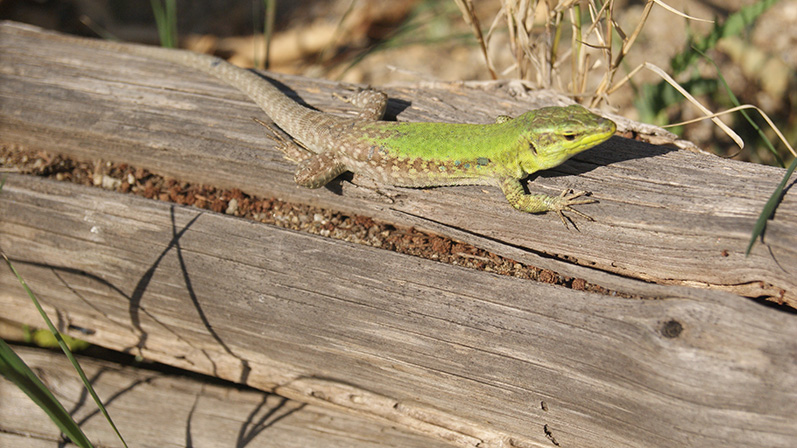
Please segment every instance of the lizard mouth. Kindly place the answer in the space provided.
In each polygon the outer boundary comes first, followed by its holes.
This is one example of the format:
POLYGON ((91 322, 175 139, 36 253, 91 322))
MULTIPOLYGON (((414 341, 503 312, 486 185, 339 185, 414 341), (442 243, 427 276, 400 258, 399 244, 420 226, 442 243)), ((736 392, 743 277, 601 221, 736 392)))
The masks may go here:
POLYGON ((601 118, 598 123, 601 126, 599 131, 588 132, 584 134, 577 144, 579 150, 574 152, 583 151, 599 144, 609 139, 616 131, 616 124, 609 119, 601 118))
POLYGON ((595 127, 589 131, 578 134, 571 134, 571 139, 564 135, 565 141, 558 145, 556 152, 547 157, 540 157, 535 159, 533 168, 524 166, 525 169, 532 168, 532 172, 542 169, 547 169, 558 165, 575 155, 591 148, 604 142, 613 136, 616 130, 616 125, 612 120, 601 118, 595 122, 595 127))

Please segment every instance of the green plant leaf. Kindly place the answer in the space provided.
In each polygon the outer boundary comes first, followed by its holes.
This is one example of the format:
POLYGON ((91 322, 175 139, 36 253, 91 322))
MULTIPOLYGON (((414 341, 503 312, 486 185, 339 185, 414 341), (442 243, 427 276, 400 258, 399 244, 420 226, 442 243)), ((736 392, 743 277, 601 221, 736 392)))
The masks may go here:
POLYGON ((74 443, 83 448, 89 448, 93 446, 74 420, 61 404, 35 374, 11 348, 6 342, 0 339, 0 374, 9 380, 32 399, 50 418, 67 437, 74 443))
MULTIPOLYGON (((744 255, 748 257, 756 240, 763 234, 767 221, 771 217, 781 198, 786 184, 797 166, 797 158, 795 158, 785 173, 781 181, 764 206, 754 226, 751 237, 744 255)), ((738 99, 732 91, 722 75, 718 66, 714 60, 698 49, 694 49, 698 54, 713 64, 717 72, 718 77, 727 93, 731 101, 734 106, 740 106, 738 99)), ((760 128, 745 110, 740 110, 741 114, 758 133, 760 137, 777 159, 778 163, 783 167, 783 163, 772 144, 760 128)))
POLYGON ((112 428, 124 446, 127 448, 127 444, 108 413, 85 374, 82 368, 77 361, 58 331, 41 306, 39 302, 20 274, 16 270, 13 265, 4 252, 0 251, 0 255, 5 261, 8 266, 28 295, 47 325, 50 331, 54 336, 58 344, 77 372, 87 390, 93 399, 106 420, 112 428))
POLYGON ((745 256, 748 256, 757 238, 762 235, 768 220, 771 217, 781 198, 786 184, 797 167, 797 158, 795 158, 787 169, 782 179, 769 199, 766 203, 754 226, 750 241, 749 242, 745 252, 745 256))
MULTIPOLYGON (((746 120, 757 132, 762 142, 764 143, 775 158, 780 167, 784 167, 785 166, 782 159, 775 148, 762 130, 750 116, 745 109, 739 111, 746 120)), ((735 107, 739 107, 741 105, 738 99, 732 91, 721 72, 719 67, 715 61, 703 52, 698 49, 694 49, 699 55, 714 65, 717 75, 723 86, 731 102, 735 107)))
MULTIPOLYGON (((716 46, 718 40, 724 37, 738 35, 755 22, 759 16, 780 0, 762 0, 754 4, 744 7, 732 14, 721 24, 715 23, 714 27, 707 36, 689 39, 684 49, 670 60, 673 77, 690 68, 704 52, 716 46)), ((665 108, 669 105, 683 101, 683 97, 679 95, 675 98, 671 98, 672 89, 666 81, 661 81, 657 84, 646 88, 642 95, 634 101, 635 105, 640 112, 640 120, 663 125, 662 114, 665 108)), ((695 78, 687 83, 694 83, 696 87, 700 87, 706 90, 692 92, 688 87, 687 91, 694 94, 706 94, 714 92, 707 80, 695 78)), ((718 87, 715 83, 713 87, 718 87)))
POLYGON ((730 14, 726 20, 721 24, 715 23, 715 26, 709 34, 702 38, 695 39, 687 45, 684 51, 675 56, 671 61, 671 66, 674 75, 680 73, 692 65, 701 56, 701 52, 705 52, 709 49, 714 48, 719 40, 724 37, 738 35, 755 22, 757 18, 780 0, 761 0, 751 5, 740 8, 737 12, 730 14))
POLYGON ((164 0, 164 4, 159 0, 151 0, 151 5, 162 47, 172 48, 176 48, 178 43, 178 39, 176 13, 176 0, 164 0))

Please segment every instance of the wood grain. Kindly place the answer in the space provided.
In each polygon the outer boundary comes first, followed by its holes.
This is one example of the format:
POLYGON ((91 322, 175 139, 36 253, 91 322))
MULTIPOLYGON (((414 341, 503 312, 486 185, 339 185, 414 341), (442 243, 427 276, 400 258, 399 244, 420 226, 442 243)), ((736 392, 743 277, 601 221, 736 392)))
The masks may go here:
MULTIPOLYGON (((797 307, 797 203, 795 189, 787 189, 763 239, 748 258, 743 255, 754 221, 785 170, 733 161, 617 137, 532 180, 530 190, 556 193, 567 187, 592 191, 601 204, 581 207, 597 221, 580 225, 580 232, 565 229, 555 216, 535 216, 514 212, 496 188, 458 187, 417 190, 380 186, 377 192, 355 177, 353 183, 345 180, 321 190, 303 190, 292 183, 293 166, 284 160, 250 117, 264 117, 260 110, 239 92, 203 74, 190 72, 176 65, 82 47, 79 40, 69 40, 7 22, 0 25, 0 139, 1 143, 64 153, 81 159, 125 162, 186 181, 240 189, 249 194, 281 198, 367 215, 389 222, 432 230, 529 264, 574 276, 621 291, 645 289, 644 282, 726 290, 750 297, 762 297, 797 307)), ((535 92, 513 97, 506 84, 473 89, 464 85, 386 89, 391 99, 387 118, 405 121, 444 121, 491 122, 497 114, 518 114, 528 109, 567 101, 548 92, 535 92)), ((287 92, 303 102, 334 113, 352 113, 346 104, 332 98, 332 93, 346 93, 348 89, 330 82, 274 75, 287 92)))
MULTIPOLYGON (((110 348, 142 354, 145 358, 246 384, 299 401, 323 405, 388 422, 461 447, 551 446, 552 441, 569 447, 744 446, 790 447, 797 443, 794 415, 797 410, 797 327, 794 316, 728 293, 672 286, 660 300, 633 300, 587 293, 481 272, 137 197, 12 174, 0 196, 0 244, 64 330, 110 348)), ((41 321, 13 277, 0 275, 0 309, 3 315, 33 325, 41 321)))
MULTIPOLYGON (((368 420, 359 419, 345 413, 290 400, 279 396, 218 381, 214 383, 200 377, 180 376, 83 357, 77 358, 98 394, 105 400, 106 407, 128 445, 132 447, 216 447, 248 446, 372 448, 377 447, 443 447, 449 445, 368 420)), ((95 446, 118 447, 122 445, 91 399, 86 397, 82 383, 71 365, 60 352, 16 346, 14 350, 36 373, 70 413, 95 446)), ((8 381, 0 381, 0 447, 54 447, 61 439, 59 430, 30 399, 8 381)))

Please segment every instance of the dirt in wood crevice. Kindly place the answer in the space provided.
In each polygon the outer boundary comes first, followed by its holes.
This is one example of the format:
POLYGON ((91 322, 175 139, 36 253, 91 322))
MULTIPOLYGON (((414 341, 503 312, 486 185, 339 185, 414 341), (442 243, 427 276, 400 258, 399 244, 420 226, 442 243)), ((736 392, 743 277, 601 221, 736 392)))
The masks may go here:
POLYGON ((16 149, 0 144, 0 170, 38 176, 116 191, 237 216, 277 226, 389 250, 428 259, 489 272, 563 286, 574 289, 621 297, 636 297, 586 282, 582 279, 564 276, 550 270, 527 265, 442 236, 380 222, 364 216, 349 215, 303 204, 291 203, 273 198, 261 198, 248 195, 237 189, 226 190, 204 185, 197 185, 163 177, 127 164, 108 162, 82 162, 60 155, 16 149))

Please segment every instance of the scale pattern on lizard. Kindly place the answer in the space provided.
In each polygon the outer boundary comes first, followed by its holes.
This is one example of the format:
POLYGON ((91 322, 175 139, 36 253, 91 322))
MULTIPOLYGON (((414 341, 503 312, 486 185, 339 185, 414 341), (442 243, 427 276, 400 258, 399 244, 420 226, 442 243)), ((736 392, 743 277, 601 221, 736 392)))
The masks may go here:
POLYGON ((564 191, 560 196, 526 193, 520 182, 532 173, 558 166, 574 155, 609 139, 616 130, 615 123, 580 106, 548 107, 527 112, 516 118, 501 116, 492 124, 409 123, 380 121, 387 106, 387 95, 371 89, 361 90, 349 101, 360 109, 358 118, 346 118, 306 108, 292 100, 259 74, 232 65, 214 56, 164 48, 130 45, 104 41, 80 39, 81 43, 104 49, 128 53, 172 62, 213 75, 248 95, 293 141, 280 140, 279 148, 286 157, 299 163, 295 176, 296 184, 311 188, 321 187, 345 171, 351 171, 390 185, 406 187, 426 187, 474 184, 499 186, 510 204, 519 210, 531 213, 555 211, 566 225, 564 211, 592 219, 571 206, 598 202, 584 196, 588 193, 564 191))

